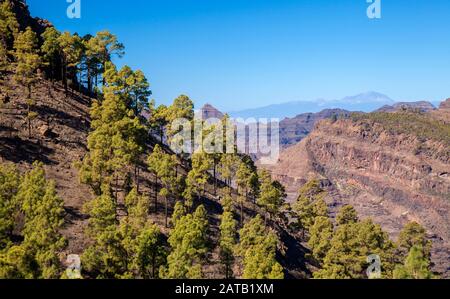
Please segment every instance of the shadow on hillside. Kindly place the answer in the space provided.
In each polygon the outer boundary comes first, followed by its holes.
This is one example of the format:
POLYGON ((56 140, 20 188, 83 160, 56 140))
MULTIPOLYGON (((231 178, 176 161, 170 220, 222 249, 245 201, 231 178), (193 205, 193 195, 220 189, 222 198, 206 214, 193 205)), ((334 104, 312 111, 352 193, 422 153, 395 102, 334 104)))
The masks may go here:
MULTIPOLYGON (((34 107, 34 111, 41 115, 45 115, 48 120, 54 121, 61 125, 67 126, 72 128, 76 130, 80 130, 87 131, 87 125, 82 123, 82 116, 76 117, 65 112, 45 105, 34 107)), ((52 124, 50 121, 50 127, 52 124)))
POLYGON ((18 132, 18 130, 14 128, 12 128, 8 126, 0 125, 0 132, 7 132, 7 134, 10 134, 14 132, 18 132))
POLYGON ((37 142, 30 140, 24 140, 18 137, 0 137, 0 156, 4 159, 16 163, 25 162, 32 163, 35 161, 40 161, 47 165, 52 164, 57 164, 51 160, 48 156, 54 152, 53 150, 37 142))
POLYGON ((290 279, 306 278, 301 276, 309 276, 311 275, 310 271, 305 263, 307 260, 305 256, 308 251, 305 247, 303 247, 299 240, 293 236, 284 229, 280 228, 278 224, 274 224, 277 228, 279 235, 280 240, 285 248, 285 252, 283 256, 278 250, 277 254, 277 258, 283 267, 283 268, 287 270, 285 274, 285 278, 290 279))
MULTIPOLYGON (((297 238, 286 228, 281 225, 278 221, 268 220, 267 225, 275 230, 280 240, 280 245, 283 249, 283 253, 279 250, 277 250, 277 259, 286 271, 285 272, 285 278, 290 279, 296 279, 310 277, 311 273, 307 266, 308 260, 305 256, 309 251, 308 249, 302 246, 301 241, 297 238)), ((210 237, 215 239, 216 244, 219 236, 218 228, 220 225, 220 216, 223 211, 220 203, 207 197, 202 197, 201 199, 197 199, 195 203, 195 207, 201 204, 203 204, 208 211, 210 227, 215 227, 209 232, 211 233, 210 237)), ((256 207, 251 207, 245 206, 243 210, 245 222, 258 214, 253 208, 259 209, 256 207)), ((236 220, 239 220, 240 216, 240 206, 235 207, 236 220)))
POLYGON ((85 220, 89 218, 89 216, 82 213, 81 213, 79 209, 74 207, 69 206, 65 206, 64 209, 67 214, 65 218, 66 219, 66 223, 71 224, 72 224, 78 220, 85 220))

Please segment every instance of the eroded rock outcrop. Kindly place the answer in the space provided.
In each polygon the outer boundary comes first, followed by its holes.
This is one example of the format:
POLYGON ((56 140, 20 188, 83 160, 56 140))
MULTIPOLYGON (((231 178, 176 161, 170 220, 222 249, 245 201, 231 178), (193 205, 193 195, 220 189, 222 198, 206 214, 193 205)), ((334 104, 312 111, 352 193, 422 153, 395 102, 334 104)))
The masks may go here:
POLYGON ((330 181, 328 201, 333 213, 343 204, 353 204, 363 218, 369 217, 380 224, 395 238, 403 225, 409 221, 416 221, 425 226, 434 245, 432 255, 434 270, 449 278, 450 272, 450 127, 446 114, 441 109, 447 107, 445 102, 439 110, 428 113, 415 113, 409 112, 362 114, 348 119, 334 120, 325 120, 319 123, 308 137, 298 144, 283 151, 277 165, 271 167, 272 174, 286 185, 291 200, 295 199, 298 188, 309 179, 314 177, 330 181))

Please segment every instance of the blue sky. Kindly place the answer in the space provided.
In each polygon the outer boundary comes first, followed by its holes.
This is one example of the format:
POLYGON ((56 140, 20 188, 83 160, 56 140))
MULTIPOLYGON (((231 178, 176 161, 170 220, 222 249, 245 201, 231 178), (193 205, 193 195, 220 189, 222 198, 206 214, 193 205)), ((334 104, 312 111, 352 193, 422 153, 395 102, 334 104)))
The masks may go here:
POLYGON ((378 20, 368 19, 366 13, 368 5, 365 0, 189 0, 135 0, 131 1, 105 0, 81 0, 82 18, 70 20, 66 16, 67 0, 28 0, 32 15, 48 19, 60 30, 86 34, 108 29, 119 37, 126 47, 126 56, 116 63, 144 70, 151 83, 154 97, 158 103, 169 103, 179 94, 188 94, 198 107, 208 101, 223 110, 237 110, 291 101, 321 98, 333 99, 372 90, 384 93, 396 100, 427 100, 436 101, 450 97, 450 0, 382 0, 382 18, 378 20))

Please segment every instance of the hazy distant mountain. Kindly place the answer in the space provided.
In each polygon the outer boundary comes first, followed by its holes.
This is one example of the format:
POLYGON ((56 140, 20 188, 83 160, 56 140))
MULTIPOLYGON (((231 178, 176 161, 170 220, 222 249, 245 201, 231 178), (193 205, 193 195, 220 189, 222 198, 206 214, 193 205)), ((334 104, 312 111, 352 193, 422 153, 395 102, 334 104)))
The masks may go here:
POLYGON ((377 92, 369 92, 347 97, 337 100, 328 100, 320 99, 313 101, 300 101, 278 104, 257 108, 239 111, 229 112, 230 116, 234 117, 251 118, 249 117, 260 118, 278 118, 283 119, 287 117, 293 117, 300 114, 309 112, 316 113, 326 109, 342 109, 352 111, 370 112, 379 108, 385 105, 392 105, 395 103, 392 99, 385 95, 377 92))
POLYGON ((196 117, 201 118, 199 119, 205 120, 211 118, 223 119, 224 114, 216 108, 210 104, 205 104, 202 108, 195 113, 196 117))

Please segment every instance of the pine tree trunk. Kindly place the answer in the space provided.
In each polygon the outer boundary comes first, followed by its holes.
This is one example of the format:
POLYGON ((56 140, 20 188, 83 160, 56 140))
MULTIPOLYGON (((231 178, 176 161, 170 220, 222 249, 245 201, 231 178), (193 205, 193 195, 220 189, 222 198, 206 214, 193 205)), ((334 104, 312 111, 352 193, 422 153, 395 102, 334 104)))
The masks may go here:
POLYGON ((64 86, 65 94, 67 97, 68 93, 68 86, 67 71, 67 65, 64 65, 64 86))
POLYGON ((155 275, 156 275, 155 271, 156 265, 156 255, 157 254, 153 253, 152 258, 152 278, 155 279, 155 275))
POLYGON ((119 182, 118 184, 119 178, 117 174, 116 173, 115 184, 116 182, 115 190, 115 194, 116 204, 118 201, 118 192, 119 186, 118 188, 119 182))
POLYGON ((87 67, 87 82, 88 94, 91 95, 92 91, 92 84, 91 80, 92 82, 91 76, 90 69, 91 68, 87 67))
POLYGON ((155 198, 154 202, 155 214, 159 213, 158 212, 157 202, 158 198, 158 178, 155 174, 155 183, 154 187, 155 193, 155 198))
POLYGON ((244 220, 243 209, 243 200, 241 199, 240 205, 241 213, 241 217, 240 222, 241 220, 241 226, 243 227, 244 220))
POLYGON ((27 107, 28 105, 28 110, 27 108, 28 112, 27 118, 28 128, 28 137, 31 138, 31 126, 30 111, 30 106, 28 103, 27 107))
POLYGON ((27 110, 27 114, 28 132, 28 137, 31 138, 31 120, 30 116, 31 112, 31 106, 29 102, 31 101, 31 86, 29 83, 28 88, 28 97, 27 110))
POLYGON ((135 169, 135 182, 137 190, 138 194, 139 192, 140 183, 139 178, 139 168, 136 164, 135 169))
POLYGON ((165 227, 168 228, 168 196, 165 196, 165 227))
POLYGON ((216 197, 217 193, 217 184, 216 169, 217 168, 216 165, 216 161, 214 158, 213 178, 214 176, 214 194, 216 197))

